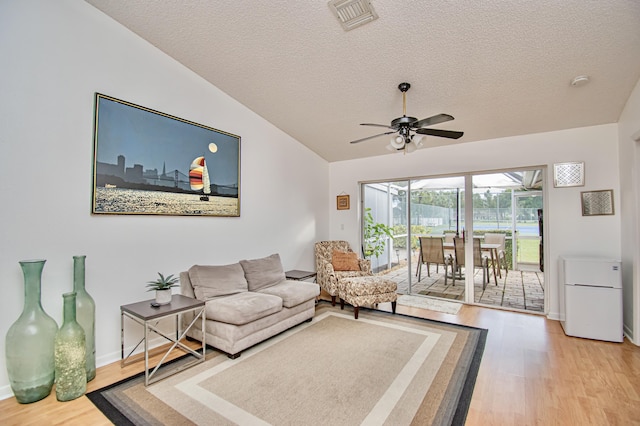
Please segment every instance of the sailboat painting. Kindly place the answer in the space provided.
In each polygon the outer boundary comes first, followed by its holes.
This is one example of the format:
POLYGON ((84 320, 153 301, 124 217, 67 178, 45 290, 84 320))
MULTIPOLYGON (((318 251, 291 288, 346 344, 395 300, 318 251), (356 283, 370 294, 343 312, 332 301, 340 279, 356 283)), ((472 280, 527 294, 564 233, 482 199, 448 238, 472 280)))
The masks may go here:
POLYGON ((96 93, 95 114, 92 214, 127 214, 235 217, 240 217, 240 136, 236 135, 104 95, 96 93))
POLYGON ((189 174, 189 180, 191 189, 195 191, 203 191, 203 194, 200 198, 201 201, 209 201, 209 195, 211 191, 209 175, 206 162, 204 156, 196 157, 191 164, 189 174))

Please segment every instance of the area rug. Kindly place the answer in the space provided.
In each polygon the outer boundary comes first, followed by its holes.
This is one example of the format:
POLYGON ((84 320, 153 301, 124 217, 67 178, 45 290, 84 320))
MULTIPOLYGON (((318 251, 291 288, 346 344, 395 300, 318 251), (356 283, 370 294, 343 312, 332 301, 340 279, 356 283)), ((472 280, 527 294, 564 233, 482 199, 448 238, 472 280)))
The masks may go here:
POLYGON ((313 320, 295 327, 247 350, 235 361, 214 350, 208 350, 206 361, 149 386, 144 387, 144 376, 140 375, 88 394, 89 399, 116 425, 409 425, 463 425, 466 417, 486 340, 487 330, 361 308, 358 321, 354 319, 352 308, 341 309, 320 301, 313 320))
POLYGON ((412 307, 416 307, 456 315, 462 307, 461 303, 445 301, 422 296, 403 295, 399 295, 397 302, 398 304, 412 307))

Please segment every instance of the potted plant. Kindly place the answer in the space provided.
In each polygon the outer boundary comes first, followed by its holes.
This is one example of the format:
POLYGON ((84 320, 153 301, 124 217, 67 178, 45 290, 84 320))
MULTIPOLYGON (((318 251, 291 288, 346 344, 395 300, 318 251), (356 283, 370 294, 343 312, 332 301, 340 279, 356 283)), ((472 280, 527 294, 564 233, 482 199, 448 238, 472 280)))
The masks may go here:
POLYGON ((171 288, 177 286, 177 282, 179 281, 178 277, 174 277, 173 274, 166 277, 162 274, 158 272, 159 278, 154 281, 149 281, 147 285, 149 291, 155 290, 156 294, 155 299, 157 304, 162 305, 171 303, 172 295, 171 288))
POLYGON ((386 244, 388 238, 393 238, 393 229, 385 224, 379 223, 375 223, 371 212, 371 208, 365 208, 364 242, 363 253, 365 257, 369 258, 370 256, 375 255, 377 259, 384 251, 386 244))

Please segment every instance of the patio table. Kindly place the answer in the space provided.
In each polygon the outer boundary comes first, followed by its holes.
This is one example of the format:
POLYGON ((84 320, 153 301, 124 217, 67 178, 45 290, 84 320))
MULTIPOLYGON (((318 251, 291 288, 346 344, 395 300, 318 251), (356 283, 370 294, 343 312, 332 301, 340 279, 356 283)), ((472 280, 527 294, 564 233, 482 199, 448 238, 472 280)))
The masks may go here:
MULTIPOLYGON (((501 244, 495 243, 486 243, 483 241, 481 241, 481 250, 489 252, 491 258, 493 271, 494 279, 495 284, 497 285, 496 265, 496 261, 498 257, 497 251, 501 246, 501 244)), ((443 248, 453 250, 454 248, 454 243, 443 242, 443 248)))

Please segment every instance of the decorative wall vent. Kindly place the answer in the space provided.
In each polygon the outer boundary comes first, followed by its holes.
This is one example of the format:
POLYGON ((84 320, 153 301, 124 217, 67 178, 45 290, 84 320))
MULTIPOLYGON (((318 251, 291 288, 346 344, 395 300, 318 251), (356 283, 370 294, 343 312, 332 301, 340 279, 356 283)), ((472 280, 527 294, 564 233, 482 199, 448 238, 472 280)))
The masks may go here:
POLYGON ((369 0, 332 0, 327 3, 329 7, 339 21, 345 31, 348 31, 372 21, 378 18, 378 16, 369 0))
POLYGON ((568 162, 566 163, 558 163, 554 164, 554 187, 561 187, 584 186, 584 162, 568 162))

